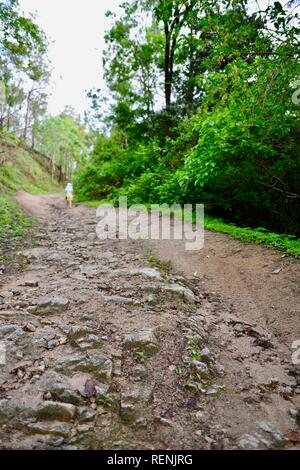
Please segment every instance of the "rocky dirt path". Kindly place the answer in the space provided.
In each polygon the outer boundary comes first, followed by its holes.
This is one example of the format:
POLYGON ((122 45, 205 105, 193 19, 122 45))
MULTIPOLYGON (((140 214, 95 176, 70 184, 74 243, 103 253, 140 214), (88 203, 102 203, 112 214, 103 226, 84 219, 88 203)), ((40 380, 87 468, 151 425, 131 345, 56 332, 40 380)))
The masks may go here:
MULTIPOLYGON (((267 299, 266 310, 262 310, 262 298, 258 293, 256 307, 245 311, 247 304, 239 301, 241 280, 235 289, 235 277, 226 272, 226 264, 244 267, 249 262, 253 270, 253 283, 259 282, 248 247, 216 234, 209 234, 207 250, 215 250, 213 259, 205 251, 199 255, 182 251, 182 246, 176 242, 164 244, 116 240, 100 241, 95 234, 95 210, 81 206, 67 212, 62 198, 19 193, 19 199, 25 209, 39 220, 34 247, 22 252, 23 269, 16 273, 2 272, 0 284, 0 343, 6 347, 6 365, 0 365, 0 447, 6 449, 177 449, 294 448, 299 446, 300 367, 292 366, 290 338, 296 339, 300 319, 296 315, 298 300, 293 270, 299 270, 299 263, 291 259, 282 260, 278 254, 274 266, 279 261, 290 269, 285 291, 267 299), (291 306, 289 312, 293 333, 278 318, 280 311, 269 309, 269 303, 277 303, 277 297, 288 299, 291 306), (174 261, 171 268, 149 255, 151 251, 174 261), (221 262, 216 261, 220 239, 228 245, 221 262)), ((261 256, 260 248, 253 248, 261 256)))

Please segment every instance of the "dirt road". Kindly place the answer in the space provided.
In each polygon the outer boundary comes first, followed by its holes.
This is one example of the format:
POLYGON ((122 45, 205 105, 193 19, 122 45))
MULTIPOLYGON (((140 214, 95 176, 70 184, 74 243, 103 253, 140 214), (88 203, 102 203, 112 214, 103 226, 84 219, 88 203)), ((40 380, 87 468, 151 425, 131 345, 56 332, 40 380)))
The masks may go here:
POLYGON ((0 284, 0 345, 6 349, 6 361, 0 368, 0 440, 2 448, 51 449, 228 449, 299 448, 300 365, 292 365, 292 342, 300 338, 299 291, 300 262, 264 248, 233 241, 221 234, 207 233, 205 248, 200 253, 186 252, 181 242, 148 242, 112 240, 100 241, 95 234, 95 210, 82 206, 67 212, 62 197, 34 196, 21 192, 18 200, 28 212, 39 220, 34 247, 22 252, 23 268, 16 273, 2 273, 0 284), (159 262, 157 258, 171 261, 172 267, 159 262))

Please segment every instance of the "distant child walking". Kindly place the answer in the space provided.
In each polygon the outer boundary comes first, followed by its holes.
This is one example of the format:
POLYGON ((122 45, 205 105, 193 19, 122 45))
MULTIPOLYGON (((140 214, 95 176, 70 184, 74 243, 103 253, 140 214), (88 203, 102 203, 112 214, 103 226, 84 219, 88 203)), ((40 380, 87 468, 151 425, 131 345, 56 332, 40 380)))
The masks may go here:
POLYGON ((68 183, 65 189, 67 203, 67 207, 71 209, 73 204, 73 187, 72 183, 68 183))

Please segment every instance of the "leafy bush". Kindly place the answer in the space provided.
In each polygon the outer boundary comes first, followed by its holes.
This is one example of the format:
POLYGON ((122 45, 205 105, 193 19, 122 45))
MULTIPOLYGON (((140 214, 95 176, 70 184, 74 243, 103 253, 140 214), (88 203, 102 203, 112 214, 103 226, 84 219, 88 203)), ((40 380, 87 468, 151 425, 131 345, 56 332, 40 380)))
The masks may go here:
POLYGON ((203 108, 199 111, 195 126, 199 136, 198 143, 189 153, 186 159, 181 179, 186 192, 190 194, 192 202, 202 200, 214 213, 243 224, 259 225, 285 232, 300 233, 299 206, 300 183, 298 177, 300 173, 300 127, 299 112, 291 101, 292 90, 290 85, 296 70, 295 66, 287 67, 282 75, 274 74, 279 65, 270 61, 262 66, 262 59, 257 64, 257 70, 263 69, 262 74, 253 81, 247 82, 251 71, 245 63, 235 63, 226 68, 226 74, 220 73, 213 76, 208 88, 208 100, 213 90, 218 89, 218 83, 230 80, 226 85, 234 90, 227 97, 225 103, 215 106, 213 110, 203 113, 203 108))
MULTIPOLYGON (((150 113, 145 120, 130 115, 130 124, 116 126, 109 137, 100 136, 91 157, 79 168, 76 183, 77 193, 84 199, 116 198, 120 195, 127 195, 130 203, 205 203, 206 213, 244 227, 261 227, 286 234, 300 235, 300 107, 291 99, 294 92, 292 84, 300 75, 300 67, 294 38, 295 31, 288 29, 281 33, 283 39, 277 43, 265 33, 263 26, 265 19, 254 16, 248 17, 242 7, 234 2, 224 16, 208 16, 201 19, 201 25, 214 33, 206 39, 196 41, 193 46, 202 58, 202 67, 193 78, 193 86, 198 88, 198 109, 185 114, 179 98, 167 109, 150 113)), ((273 7, 266 9, 271 19, 278 18, 275 28, 285 27, 282 6, 276 1, 273 7)), ((134 105, 130 100, 127 103, 131 112, 134 105)), ((187 49, 182 49, 181 54, 185 54, 187 49)))

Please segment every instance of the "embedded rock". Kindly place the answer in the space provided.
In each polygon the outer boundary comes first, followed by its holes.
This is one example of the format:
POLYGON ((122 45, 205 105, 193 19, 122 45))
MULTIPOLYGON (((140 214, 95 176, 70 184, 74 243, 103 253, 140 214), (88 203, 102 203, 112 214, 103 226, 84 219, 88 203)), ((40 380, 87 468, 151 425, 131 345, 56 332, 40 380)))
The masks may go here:
POLYGON ((50 401, 40 402, 36 407, 35 406, 32 410, 33 415, 37 417, 38 419, 46 421, 71 421, 75 418, 76 412, 76 406, 69 404, 50 401))
POLYGON ((145 330, 142 330, 125 335, 123 342, 123 348, 131 350, 137 350, 148 353, 156 353, 159 349, 159 345, 158 340, 155 334, 155 329, 149 329, 145 330))
POLYGON ((86 372, 91 374, 98 380, 103 380, 108 382, 111 380, 112 370, 112 362, 111 358, 104 354, 98 351, 90 351, 87 353, 82 352, 76 353, 70 353, 64 356, 56 363, 55 370, 59 372, 64 372, 70 374, 71 370, 76 371, 86 372))
POLYGON ((68 309, 69 305, 69 300, 62 297, 45 297, 36 300, 32 303, 32 307, 30 307, 30 313, 34 313, 38 315, 54 314, 63 313, 68 309))

